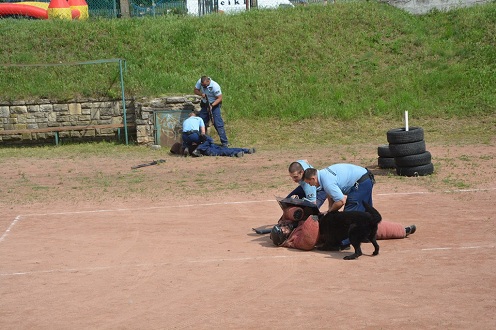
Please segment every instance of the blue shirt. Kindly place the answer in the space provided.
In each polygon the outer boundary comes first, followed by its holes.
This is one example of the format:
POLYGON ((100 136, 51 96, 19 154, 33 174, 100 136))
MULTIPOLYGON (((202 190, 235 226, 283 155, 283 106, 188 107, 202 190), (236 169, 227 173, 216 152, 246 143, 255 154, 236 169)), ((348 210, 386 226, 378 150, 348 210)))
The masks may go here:
MULTIPOLYGON (((299 184, 302 188, 304 191, 305 195, 305 199, 311 202, 316 202, 317 193, 317 190, 320 190, 320 186, 319 188, 310 185, 303 180, 302 179, 299 183, 299 184)), ((302 167, 304 171, 308 168, 313 168, 313 166, 312 166, 305 161, 303 160, 299 160, 297 161, 302 167)))
POLYGON ((195 116, 190 116, 190 117, 183 121, 183 132, 187 132, 193 130, 199 131, 200 133, 200 127, 205 127, 205 125, 203 119, 199 117, 195 116))
POLYGON ((318 170, 317 175, 319 184, 329 196, 331 196, 334 201, 339 201, 343 199, 344 195, 348 194, 357 181, 368 171, 363 167, 351 164, 335 164, 321 170, 318 170))
POLYGON ((203 87, 201 84, 201 77, 197 82, 195 86, 195 88, 200 90, 203 94, 207 95, 208 100, 211 105, 216 99, 216 98, 222 94, 221 90, 220 85, 211 79, 210 78, 210 83, 207 87, 203 87))

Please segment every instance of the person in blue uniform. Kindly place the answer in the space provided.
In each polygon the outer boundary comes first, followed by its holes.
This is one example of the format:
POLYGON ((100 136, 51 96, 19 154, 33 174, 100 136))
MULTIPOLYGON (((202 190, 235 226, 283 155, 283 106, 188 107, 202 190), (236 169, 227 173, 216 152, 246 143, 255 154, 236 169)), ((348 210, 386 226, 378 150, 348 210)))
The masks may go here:
POLYGON ((202 100, 200 104, 201 108, 199 115, 207 126, 211 120, 219 136, 222 146, 228 147, 229 145, 224 126, 224 122, 221 113, 222 98, 222 93, 220 85, 209 77, 207 76, 202 76, 196 83, 194 89, 194 93, 202 97, 202 100))
POLYGON ((320 187, 324 190, 328 197, 329 205, 328 212, 337 211, 344 206, 344 211, 366 211, 363 205, 363 201, 372 206, 372 191, 375 181, 372 173, 367 168, 352 164, 341 163, 339 164, 334 164, 326 168, 319 170, 312 168, 307 168, 304 173, 303 178, 306 183, 315 187, 320 187))
POLYGON ((210 136, 206 135, 204 137, 204 141, 200 144, 197 147, 192 153, 192 156, 196 157, 207 156, 223 156, 238 157, 242 157, 246 154, 251 154, 255 153, 256 149, 254 148, 234 148, 216 145, 213 140, 210 136))
MULTIPOLYGON (((320 170, 313 168, 306 168, 303 175, 303 180, 308 184, 315 187, 319 187, 326 193, 329 203, 328 212, 338 211, 344 206, 343 212, 354 211, 359 211, 366 212, 363 202, 373 206, 372 197, 372 192, 375 181, 373 174, 367 169, 358 165, 343 163, 339 163, 320 170)), ((415 233, 416 229, 415 225, 404 227, 400 224, 383 220, 379 224, 378 236, 382 230, 386 234, 381 234, 382 239, 395 238, 403 238, 415 233), (397 228, 389 233, 381 228, 397 228)), ((340 249, 348 248, 350 243, 348 238, 341 243, 340 249)))
POLYGON ((183 121, 182 130, 182 138, 183 154, 186 158, 190 153, 190 150, 194 150, 194 146, 199 145, 202 141, 204 135, 205 137, 205 125, 203 119, 197 116, 197 112, 192 111, 187 119, 183 121))
POLYGON ((286 198, 294 198, 303 199, 311 202, 316 203, 319 208, 321 207, 327 198, 326 192, 319 187, 319 188, 310 185, 303 180, 303 176, 304 172, 307 168, 314 168, 305 160, 298 160, 290 164, 288 170, 290 176, 293 181, 298 184, 298 187, 293 190, 286 198))

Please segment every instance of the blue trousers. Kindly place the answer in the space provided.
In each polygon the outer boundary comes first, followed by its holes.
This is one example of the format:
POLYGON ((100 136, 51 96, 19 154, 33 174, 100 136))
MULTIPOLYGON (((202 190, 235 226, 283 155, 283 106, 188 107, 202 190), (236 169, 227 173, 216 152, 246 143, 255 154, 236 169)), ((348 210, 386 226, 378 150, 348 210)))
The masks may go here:
POLYGON ((199 133, 195 133, 189 134, 189 135, 184 132, 182 134, 182 146, 185 148, 191 148, 193 144, 193 143, 200 144, 200 135, 199 133))
POLYGON ((208 136, 206 141, 199 145, 196 149, 202 154, 208 156, 234 156, 240 152, 248 153, 250 149, 244 148, 232 148, 220 146, 215 144, 212 138, 208 136))
MULTIPOLYGON (((212 108, 212 114, 214 122, 214 126, 219 136, 220 140, 222 144, 228 144, 228 140, 226 134, 224 126, 224 122, 221 115, 221 103, 216 106, 212 108)), ((210 116, 207 108, 206 107, 202 107, 199 114, 199 117, 202 118, 206 126, 210 121, 210 116)))
POLYGON ((372 206, 373 205, 372 200, 372 194, 373 184, 371 180, 367 179, 351 188, 350 192, 347 194, 347 198, 345 206, 343 211, 365 211, 365 209, 362 202, 364 201, 368 204, 372 206))

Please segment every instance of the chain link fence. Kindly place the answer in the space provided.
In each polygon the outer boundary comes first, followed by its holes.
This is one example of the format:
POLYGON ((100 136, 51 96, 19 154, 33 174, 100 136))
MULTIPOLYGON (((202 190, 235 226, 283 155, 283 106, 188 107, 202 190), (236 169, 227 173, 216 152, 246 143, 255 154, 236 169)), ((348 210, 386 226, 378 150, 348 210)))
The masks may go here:
MULTIPOLYGON (((156 16, 193 14, 201 16, 212 13, 219 12, 225 5, 237 6, 238 10, 243 10, 246 6, 246 0, 87 0, 89 19, 101 17, 108 18, 156 16)), ((19 4, 23 4, 23 0, 0 0, 0 18, 18 18, 47 19, 46 14, 42 14, 42 9, 46 11, 50 0, 27 1, 21 10, 19 4)), ((299 5, 321 3, 327 2, 323 0, 286 0, 286 5, 299 5)), ((248 0, 250 3, 249 8, 259 8, 262 4, 273 1, 277 4, 278 0, 248 0)), ((331 4, 333 1, 329 0, 331 4)))

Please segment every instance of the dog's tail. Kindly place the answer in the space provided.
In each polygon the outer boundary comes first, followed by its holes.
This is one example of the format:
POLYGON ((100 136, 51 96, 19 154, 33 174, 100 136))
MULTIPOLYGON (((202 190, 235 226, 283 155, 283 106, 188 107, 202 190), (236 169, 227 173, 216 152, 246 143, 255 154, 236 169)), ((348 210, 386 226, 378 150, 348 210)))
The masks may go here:
POLYGON ((363 204, 367 212, 371 214, 374 222, 377 223, 379 223, 382 219, 382 217, 380 213, 373 207, 367 203, 363 201, 363 204))

